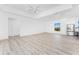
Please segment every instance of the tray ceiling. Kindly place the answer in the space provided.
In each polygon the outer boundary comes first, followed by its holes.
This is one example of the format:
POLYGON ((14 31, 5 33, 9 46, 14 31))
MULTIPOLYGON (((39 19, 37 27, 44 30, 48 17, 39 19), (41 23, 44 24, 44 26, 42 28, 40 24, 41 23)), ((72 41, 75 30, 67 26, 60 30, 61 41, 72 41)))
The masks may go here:
MULTIPOLYGON (((23 16, 32 17, 32 18, 41 18, 41 17, 44 17, 49 15, 52 15, 53 14, 54 15, 55 14, 55 15, 61 15, 61 13, 63 14, 62 12, 65 10, 65 11, 72 8, 72 5, 71 4, 5 4, 2 6, 4 10, 10 12, 10 13, 16 13, 24 16, 23 16), (13 11, 15 11, 13 12, 13 11), (4 7, 3 6, 4 6, 4 7), (7 8, 8 7, 8 8, 7 8), (21 13, 20 13, 21 12, 21 13), (23 13, 22 12, 23 12, 23 13), (61 13, 60 12, 61 12, 61 13), (60 14, 59 13, 60 13, 60 14)), ((76 5, 73 5, 73 6, 76 6, 76 5)))

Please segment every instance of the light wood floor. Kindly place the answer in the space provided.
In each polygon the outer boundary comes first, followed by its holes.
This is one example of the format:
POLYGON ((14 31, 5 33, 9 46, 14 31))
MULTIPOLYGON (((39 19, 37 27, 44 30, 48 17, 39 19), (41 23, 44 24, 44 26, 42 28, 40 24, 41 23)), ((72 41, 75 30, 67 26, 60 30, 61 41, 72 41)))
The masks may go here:
POLYGON ((79 54, 79 38, 78 37, 68 36, 54 34, 46 33, 43 33, 39 34, 30 36, 20 37, 22 38, 16 37, 11 37, 7 40, 0 41, 0 54, 3 55, 75 55, 79 54))

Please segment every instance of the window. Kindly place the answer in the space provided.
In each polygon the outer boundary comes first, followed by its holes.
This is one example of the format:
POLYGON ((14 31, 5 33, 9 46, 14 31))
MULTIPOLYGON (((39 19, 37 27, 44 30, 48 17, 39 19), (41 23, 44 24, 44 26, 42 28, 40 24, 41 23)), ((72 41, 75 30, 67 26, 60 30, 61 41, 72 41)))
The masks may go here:
POLYGON ((79 21, 78 19, 75 23, 75 27, 79 27, 79 21))
POLYGON ((76 20, 75 23, 75 31, 78 32, 79 32, 79 20, 76 20))
POLYGON ((54 21, 54 31, 60 31, 60 22, 61 21, 58 20, 54 21))

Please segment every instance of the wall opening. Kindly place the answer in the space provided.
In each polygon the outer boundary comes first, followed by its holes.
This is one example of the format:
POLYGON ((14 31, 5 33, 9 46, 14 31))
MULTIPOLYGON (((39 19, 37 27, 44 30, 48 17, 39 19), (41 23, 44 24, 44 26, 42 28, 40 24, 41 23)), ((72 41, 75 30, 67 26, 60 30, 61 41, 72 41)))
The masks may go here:
POLYGON ((13 18, 8 18, 8 34, 9 38, 20 37, 20 25, 18 20, 13 18))

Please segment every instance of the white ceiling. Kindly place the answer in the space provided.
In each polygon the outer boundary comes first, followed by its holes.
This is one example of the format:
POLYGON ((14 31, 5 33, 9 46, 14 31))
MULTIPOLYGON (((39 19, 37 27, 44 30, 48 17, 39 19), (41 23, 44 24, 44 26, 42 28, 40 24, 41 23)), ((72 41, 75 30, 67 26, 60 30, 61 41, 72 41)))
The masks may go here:
POLYGON ((28 15, 32 17, 36 17, 37 14, 38 16, 38 14, 48 10, 53 8, 53 9, 61 5, 57 4, 7 4, 4 6, 8 7, 18 10, 22 12, 26 13, 26 15, 28 15), (32 10, 35 9, 35 11, 32 10), (35 14, 35 12, 36 12, 36 13, 35 14))
POLYGON ((62 11, 57 13, 53 14, 55 16, 64 17, 62 18, 67 17, 79 17, 79 5, 77 3, 76 5, 72 5, 72 8, 65 10, 62 11))
POLYGON ((59 6, 59 4, 6 4, 6 6, 7 6, 18 9, 18 10, 25 11, 27 14, 28 9, 31 7, 38 7, 39 8, 39 12, 41 12, 49 9, 54 8, 59 6))
POLYGON ((0 5, 0 6, 4 8, 1 9, 7 12, 18 14, 20 15, 29 17, 34 18, 38 18, 45 17, 51 15, 55 16, 56 17, 57 16, 58 17, 62 16, 60 17, 64 16, 62 17, 67 16, 78 16, 79 14, 78 9, 79 11, 79 5, 75 4, 77 5, 67 4, 7 4, 3 5, 0 5), (34 8, 34 12, 33 10, 34 8), (35 14, 35 12, 36 12, 36 13, 35 14))

